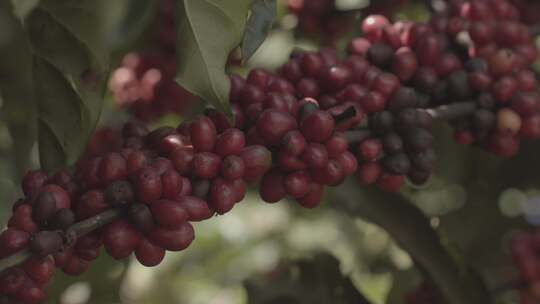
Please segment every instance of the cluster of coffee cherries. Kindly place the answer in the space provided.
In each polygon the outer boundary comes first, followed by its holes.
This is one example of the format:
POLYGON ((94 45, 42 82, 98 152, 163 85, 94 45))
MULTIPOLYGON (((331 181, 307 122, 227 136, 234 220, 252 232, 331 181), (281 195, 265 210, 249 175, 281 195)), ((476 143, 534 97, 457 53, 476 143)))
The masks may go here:
POLYGON ((128 110, 139 120, 150 122, 170 113, 180 114, 187 110, 194 101, 194 97, 187 91, 175 82, 176 64, 176 47, 174 21, 174 0, 159 0, 159 8, 152 34, 152 44, 151 48, 141 52, 128 53, 122 60, 120 66, 112 73, 109 83, 109 88, 117 105, 128 110))
POLYGON ((536 230, 537 231, 523 231, 515 234, 511 241, 510 247, 512 259, 520 274, 520 304, 532 304, 540 302, 540 231, 536 230))
POLYGON ((533 0, 511 0, 512 4, 514 4, 519 11, 520 15, 520 20, 529 25, 538 25, 540 20, 540 2, 533 0))

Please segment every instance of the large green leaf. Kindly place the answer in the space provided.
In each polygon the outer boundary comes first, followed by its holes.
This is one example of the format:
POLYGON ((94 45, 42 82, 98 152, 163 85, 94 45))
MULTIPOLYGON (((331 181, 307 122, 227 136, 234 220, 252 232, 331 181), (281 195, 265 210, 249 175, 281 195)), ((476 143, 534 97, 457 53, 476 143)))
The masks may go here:
POLYGON ((91 6, 89 1, 76 2, 72 1, 43 0, 40 5, 26 18, 26 25, 34 52, 34 79, 38 109, 40 158, 44 169, 51 170, 73 164, 84 150, 90 135, 96 126, 102 109, 107 67, 107 54, 99 24, 99 15, 94 11, 99 9, 98 0, 95 7, 91 6), (96 24, 90 25, 91 19, 96 24))
POLYGON ((120 19, 116 23, 114 29, 109 36, 108 41, 110 46, 116 51, 120 51, 123 53, 127 51, 128 46, 133 47, 132 44, 140 38, 144 32, 150 28, 155 19, 158 6, 157 0, 126 0, 122 7, 124 12, 120 19))
POLYGON ((228 99, 230 87, 229 80, 225 72, 226 62, 230 51, 240 44, 244 30, 250 4, 249 0, 224 1, 220 0, 179 0, 177 7, 177 59, 178 63, 177 80, 183 87, 215 106, 219 110, 231 115, 228 99))
POLYGON ((344 210, 349 214, 364 218, 384 228, 396 241, 399 245, 413 257, 419 267, 425 271, 440 290, 443 297, 448 304, 460 304, 491 303, 490 297, 482 281, 478 279, 475 273, 470 270, 468 265, 459 260, 453 250, 448 249, 439 235, 431 227, 429 219, 424 216, 422 212, 411 204, 399 194, 387 193, 373 188, 361 189, 349 182, 343 191, 336 192, 337 207, 344 210))
POLYGON ((251 7, 251 14, 248 20, 242 43, 242 54, 243 60, 248 60, 263 43, 269 33, 276 18, 277 10, 277 0, 253 0, 251 7))

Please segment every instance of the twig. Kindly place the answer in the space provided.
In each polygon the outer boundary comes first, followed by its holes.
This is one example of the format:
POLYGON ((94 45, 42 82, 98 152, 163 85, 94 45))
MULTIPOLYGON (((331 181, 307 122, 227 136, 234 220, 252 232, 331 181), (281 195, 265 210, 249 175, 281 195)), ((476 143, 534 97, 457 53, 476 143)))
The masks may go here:
POLYGON ((459 102, 445 105, 444 105, 431 109, 427 109, 427 111, 434 119, 443 120, 450 120, 471 115, 475 111, 477 107, 474 102, 459 102))

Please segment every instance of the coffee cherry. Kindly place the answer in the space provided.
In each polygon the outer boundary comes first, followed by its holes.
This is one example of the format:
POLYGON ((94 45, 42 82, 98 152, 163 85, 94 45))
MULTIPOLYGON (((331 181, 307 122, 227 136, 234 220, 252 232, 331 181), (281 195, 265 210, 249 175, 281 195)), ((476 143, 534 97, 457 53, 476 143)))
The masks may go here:
POLYGON ((245 146, 246 142, 245 137, 243 132, 235 128, 231 128, 224 131, 218 138, 216 142, 215 152, 219 155, 223 157, 230 155, 238 155, 242 150, 245 146))
POLYGON ((281 201, 287 194, 285 187, 284 181, 285 177, 279 170, 275 169, 266 173, 262 179, 259 192, 262 200, 268 203, 273 203, 281 201))
POLYGON ((44 257, 51 254, 58 252, 62 248, 63 244, 63 240, 60 234, 56 232, 50 231, 40 231, 33 236, 30 241, 29 246, 31 251, 35 254, 41 257, 44 257))
POLYGON ((416 169, 412 169, 407 176, 412 183, 416 185, 422 185, 426 183, 429 179, 430 178, 432 173, 429 171, 424 171, 416 169))
POLYGON ((216 178, 212 183, 209 196, 209 204, 213 210, 222 215, 230 211, 234 206, 237 201, 240 194, 236 193, 237 189, 234 185, 232 181, 228 181, 220 178, 216 178))
POLYGON ((155 223, 154 218, 150 209, 147 205, 139 203, 130 205, 127 212, 130 222, 136 227, 138 231, 145 233, 149 232, 154 227, 155 223))
POLYGON ((377 66, 381 68, 389 67, 392 63, 394 56, 394 49, 386 44, 380 43, 374 43, 369 49, 367 53, 367 57, 370 62, 377 66))
POLYGON ((324 65, 324 63, 322 59, 318 54, 314 53, 307 53, 302 56, 300 65, 304 74, 310 77, 318 77, 322 70, 324 65))
POLYGON ((330 138, 334 130, 335 124, 333 117, 327 112, 318 110, 311 113, 305 116, 302 120, 300 127, 302 133, 307 141, 316 142, 320 143, 324 142, 330 138))
POLYGON ((29 233, 33 233, 38 230, 38 226, 34 221, 32 217, 32 207, 28 205, 21 205, 17 207, 13 215, 8 222, 8 227, 17 229, 22 230, 29 233))
POLYGON ((19 268, 12 268, 3 273, 0 277, 0 294, 9 296, 14 294, 23 288, 25 282, 27 277, 23 270, 19 268))
POLYGON ((297 171, 289 174, 283 179, 283 183, 285 190, 287 194, 294 198, 300 198, 306 195, 310 192, 311 188, 311 177, 307 172, 303 171, 297 171))
POLYGON ((124 181, 117 181, 112 183, 106 188, 105 193, 105 198, 110 205, 115 206, 121 206, 129 204, 134 201, 134 196, 133 189, 130 182, 124 181))
POLYGON ((324 195, 324 186, 315 183, 311 183, 311 189, 309 193, 303 197, 299 199, 298 198, 298 202, 302 207, 307 208, 314 208, 318 206, 321 202, 324 195))
POLYGON ((427 131, 423 129, 419 128, 415 128, 406 132, 405 137, 405 144, 407 148, 417 152, 424 151, 432 146, 433 140, 433 136, 427 131))
POLYGON ((1 244, 0 253, 3 257, 4 256, 10 255, 26 247, 28 244, 30 237, 29 233, 25 231, 13 228, 9 228, 0 233, 0 246, 1 244))
POLYGON ((211 218, 214 213, 215 212, 211 211, 206 202, 196 197, 192 196, 185 196, 175 199, 181 207, 188 213, 188 221, 200 221, 205 220, 211 218))
POLYGON ((50 184, 43 186, 39 192, 41 194, 45 193, 49 193, 52 194, 56 203, 56 208, 58 209, 69 208, 71 207, 71 202, 69 194, 62 188, 56 185, 50 184))
POLYGON ((536 114, 536 115, 531 116, 523 120, 520 135, 525 138, 531 140, 535 140, 540 138, 540 115, 536 114))
POLYGON ((159 265, 165 256, 165 250, 162 248, 154 244, 149 240, 143 237, 135 250, 135 254, 138 261, 143 265, 147 267, 151 267, 159 265))
POLYGON ((49 219, 48 223, 50 228, 60 230, 67 230, 70 226, 74 224, 75 220, 75 216, 74 212, 70 209, 60 209, 49 219))
POLYGON ((344 152, 344 153, 336 157, 335 160, 337 160, 341 166, 342 167, 344 176, 349 176, 356 172, 358 167, 358 162, 356 158, 351 152, 347 151, 344 152))
POLYGON ((386 103, 386 97, 380 93, 375 91, 371 91, 361 99, 361 103, 362 107, 366 110, 367 113, 373 113, 380 112, 385 109, 386 103))
POLYGON ((364 141, 359 145, 358 150, 359 155, 363 160, 368 161, 374 161, 378 159, 382 156, 382 151, 383 147, 381 141, 377 139, 369 139, 364 141))
POLYGON ((272 164, 272 157, 271 153, 268 149, 263 146, 255 145, 244 148, 240 154, 245 166, 245 179, 249 181, 256 179, 262 176, 265 172, 269 170, 272 164))
POLYGON ((395 133, 389 133, 383 138, 382 143, 385 151, 389 152, 390 153, 396 153, 402 150, 404 145, 401 137, 395 133))
POLYGON ((462 131, 455 131, 454 134, 454 139, 458 144, 465 145, 469 145, 473 143, 475 139, 474 140, 474 136, 470 131, 464 130, 460 130, 462 131))
POLYGON ((388 108, 391 112, 396 113, 408 108, 412 108, 416 106, 418 97, 414 89, 405 86, 401 86, 391 97, 388 102, 388 108))
POLYGON ((514 68, 515 64, 515 58, 513 52, 507 49, 502 49, 489 57, 488 62, 490 73, 498 77, 510 74, 514 68))
POLYGON ((189 216, 187 212, 183 209, 181 205, 176 202, 167 200, 160 200, 153 203, 150 207, 151 212, 154 219, 157 225, 164 227, 173 229, 175 228, 179 228, 182 224, 186 222, 189 216))
POLYGON ((159 227, 155 227, 148 236, 149 240, 153 243, 162 248, 164 248, 170 251, 180 251, 186 249, 190 245, 194 238, 194 231, 192 225, 188 223, 184 223, 180 228, 174 229, 167 229, 159 227))
POLYGON ((389 73, 382 73, 375 78, 371 86, 371 89, 380 93, 386 97, 390 97, 400 86, 400 82, 398 78, 394 75, 389 73))
POLYGON ((109 153, 104 157, 100 163, 99 168, 99 177, 102 181, 102 183, 107 184, 120 180, 127 178, 127 164, 125 159, 118 153, 109 153))
POLYGON ((31 282, 27 281, 24 288, 23 288, 12 297, 20 303, 31 304, 37 304, 42 303, 45 299, 45 294, 43 289, 31 282))
POLYGON ((203 180, 198 180, 193 182, 192 187, 192 192, 193 196, 197 197, 203 200, 206 200, 208 195, 210 191, 211 183, 209 180, 201 179, 203 180))
POLYGON ((37 193, 41 187, 45 184, 49 177, 44 171, 36 170, 34 171, 30 171, 26 173, 23 179, 22 184, 23 191, 26 196, 30 197, 37 193))
POLYGON ((392 113, 385 111, 381 112, 379 112, 374 114, 370 120, 371 128, 375 132, 378 134, 384 134, 387 132, 392 131, 394 122, 394 116, 392 113))
POLYGON ((55 197, 52 193, 48 192, 41 192, 34 202, 32 211, 33 218, 36 223, 41 226, 46 226, 48 221, 54 214, 57 210, 55 197))
POLYGON ((88 267, 89 269, 90 262, 75 256, 69 258, 65 265, 62 267, 62 271, 68 275, 77 276, 87 271, 88 267))
POLYGON ((130 175, 137 171, 148 164, 148 158, 146 154, 144 152, 140 151, 135 151, 129 155, 127 159, 127 170, 130 175))
POLYGON ((170 159, 174 167, 178 172, 179 174, 186 175, 192 172, 192 162, 195 154, 192 147, 185 147, 184 148, 180 148, 173 151, 170 155, 170 159))
POLYGON ((415 153, 409 156, 410 160, 412 164, 415 169, 419 169, 423 171, 430 171, 433 169, 433 165, 436 159, 436 155, 433 149, 428 149, 422 152, 415 153))
POLYGON ((493 134, 490 139, 489 144, 489 149, 493 152, 500 156, 505 158, 509 158, 513 156, 518 152, 519 148, 519 141, 516 137, 511 134, 498 132, 493 134))
POLYGON ((191 123, 190 128, 190 137, 194 148, 199 152, 211 152, 214 148, 216 142, 217 132, 214 123, 207 117, 203 116, 191 123))
POLYGON ((238 179, 244 176, 245 170, 245 166, 243 160, 238 156, 234 155, 230 155, 225 158, 221 164, 221 174, 225 179, 232 180, 238 179))
POLYGON ((522 123, 520 116, 512 110, 507 108, 501 108, 497 113, 497 129, 501 132, 507 132, 511 134, 516 134, 520 131, 522 123))
POLYGON ((79 257, 84 260, 88 261, 92 261, 98 258, 100 253, 100 250, 103 244, 101 239, 101 235, 97 232, 93 232, 85 235, 79 238, 76 243, 74 249, 74 253, 79 257))
POLYGON ((304 150, 307 143, 305 138, 298 130, 295 130, 287 132, 283 138, 283 142, 282 144, 283 150, 287 153, 291 155, 296 156, 300 155, 304 150))
POLYGON ((404 176, 402 175, 394 175, 384 174, 378 179, 377 184, 382 190, 389 192, 398 192, 403 184, 404 182, 404 176))
POLYGON ((122 259, 128 257, 137 247, 140 241, 140 235, 135 229, 127 220, 119 219, 105 226, 103 230, 103 244, 108 254, 115 259, 122 259))
POLYGON ((136 197, 141 202, 149 204, 156 200, 160 198, 162 194, 162 186, 161 179, 157 172, 154 168, 148 166, 141 169, 134 174, 133 179, 132 178, 135 191, 136 197))
POLYGON ((221 164, 221 158, 216 154, 208 152, 203 152, 195 155, 193 161, 193 172, 195 176, 206 179, 210 179, 216 177, 219 173, 220 168, 221 164))
POLYGON ((262 113, 257 121, 257 132, 264 140, 266 144, 273 145, 277 145, 281 143, 283 137, 287 132, 292 130, 297 127, 296 121, 293 116, 286 112, 279 111, 279 110, 270 109, 266 110, 262 113))
POLYGON ((158 128, 151 132, 146 136, 147 143, 153 147, 157 147, 161 144, 162 139, 169 135, 176 134, 176 130, 175 128, 166 126, 167 127, 162 127, 158 128))
POLYGON ((182 177, 177 171, 173 169, 169 169, 161 175, 162 191, 162 197, 166 199, 175 199, 182 190, 183 183, 182 182, 182 177))
POLYGON ((328 153, 324 145, 316 143, 309 143, 306 148, 302 155, 302 160, 311 168, 321 168, 325 167, 328 162, 328 153))
POLYGON ((303 170, 308 168, 308 166, 300 157, 294 156, 289 154, 284 151, 280 151, 278 154, 278 164, 280 169, 286 172, 289 172, 299 170, 303 170))
POLYGON ((106 210, 109 206, 106 201, 105 195, 102 191, 96 190, 91 190, 81 195, 81 196, 75 205, 75 214, 77 220, 82 220, 96 215, 106 210))
POLYGON ((514 111, 523 116, 530 116, 535 114, 540 108, 540 95, 535 92, 517 92, 512 98, 512 102, 511 106, 514 111))
POLYGON ((409 159, 405 153, 398 153, 393 155, 392 155, 385 158, 383 163, 384 163, 385 168, 390 172, 394 174, 402 174, 400 175, 406 174, 410 171, 411 163, 409 159))
POLYGON ((324 168, 320 171, 314 176, 321 175, 321 179, 316 180, 316 182, 322 182, 322 184, 333 186, 336 186, 342 183, 345 177, 344 170, 341 164, 338 160, 330 160, 324 168))
POLYGON ((395 55, 392 65, 392 71, 403 83, 413 78, 417 70, 418 66, 418 61, 415 54, 408 48, 404 47, 399 49, 398 49, 395 55))

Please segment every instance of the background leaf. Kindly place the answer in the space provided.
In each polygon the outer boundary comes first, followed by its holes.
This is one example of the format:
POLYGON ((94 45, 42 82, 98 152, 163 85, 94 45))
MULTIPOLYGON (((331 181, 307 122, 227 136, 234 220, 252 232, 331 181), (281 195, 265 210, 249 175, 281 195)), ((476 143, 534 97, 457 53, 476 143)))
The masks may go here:
POLYGON ((242 54, 243 60, 248 60, 264 42, 269 33, 276 18, 277 10, 277 0, 253 0, 251 6, 251 14, 247 22, 242 44, 242 54))
POLYGON ((228 99, 230 84, 225 70, 228 54, 240 43, 244 30, 250 2, 249 0, 226 1, 212 0, 180 0, 177 5, 177 56, 178 60, 177 81, 186 89, 213 105, 219 110, 224 112, 230 116, 230 109, 228 99))
POLYGON ((39 4, 40 0, 11 0, 13 7, 14 14, 20 19, 22 20, 23 19, 39 4))

